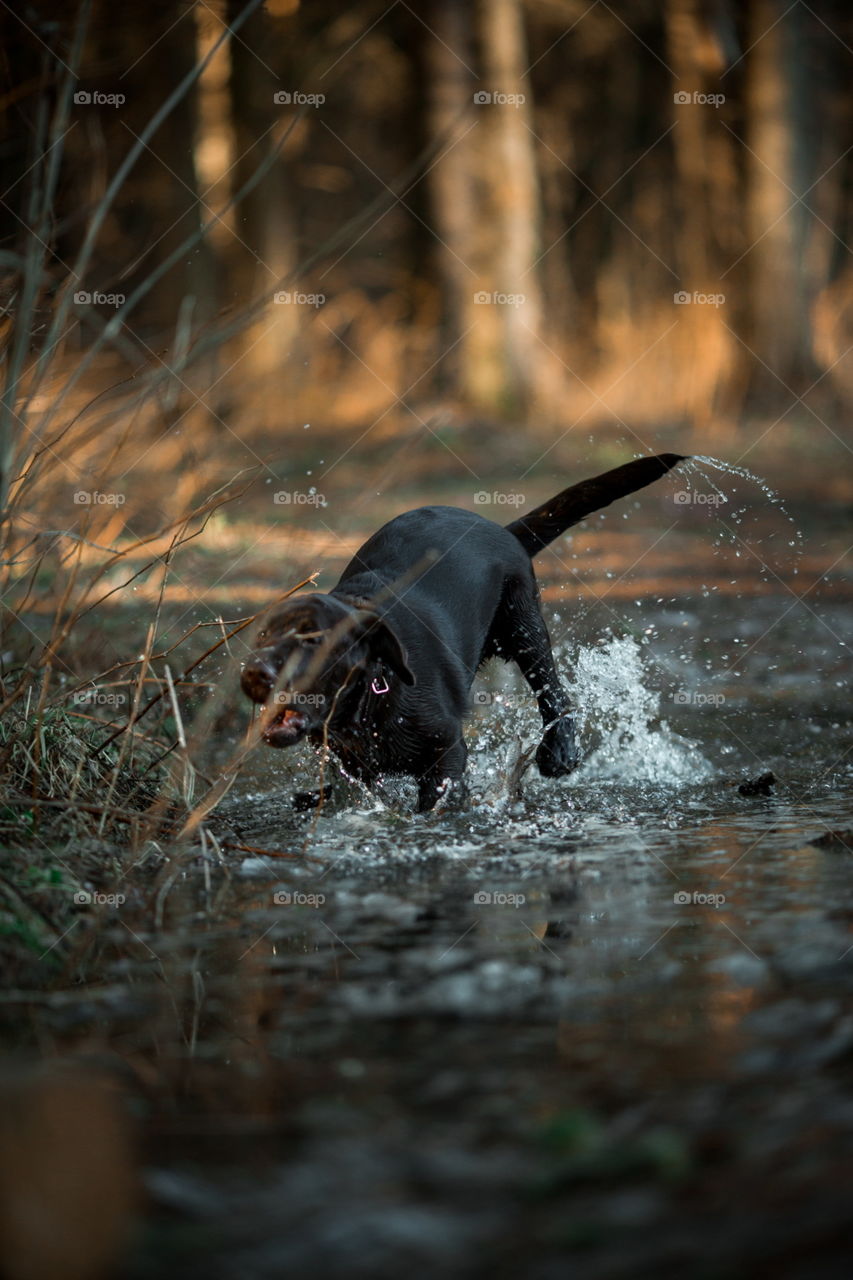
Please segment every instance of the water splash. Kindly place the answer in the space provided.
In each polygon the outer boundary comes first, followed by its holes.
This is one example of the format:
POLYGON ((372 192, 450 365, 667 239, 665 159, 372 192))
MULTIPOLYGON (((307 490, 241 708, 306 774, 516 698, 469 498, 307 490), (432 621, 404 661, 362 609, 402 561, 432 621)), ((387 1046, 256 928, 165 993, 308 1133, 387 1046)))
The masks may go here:
POLYGON ((675 733, 661 716, 660 694, 648 687, 642 648, 632 636, 613 638, 602 645, 584 647, 578 655, 571 691, 580 715, 582 741, 599 740, 575 778, 581 783, 592 780, 649 782, 673 785, 694 783, 708 777, 712 770, 694 742, 675 733))
MULTIPOLYGON (((778 509, 792 527, 795 540, 787 544, 801 554, 803 550, 803 536, 794 519, 783 504, 780 494, 775 490, 761 477, 745 468, 729 462, 709 456, 696 454, 691 456, 681 464, 679 470, 689 485, 691 470, 699 473, 722 503, 728 503, 731 496, 707 474, 707 469, 711 468, 720 473, 745 480, 759 488, 769 503, 778 509)), ((731 510, 731 518, 735 524, 739 524, 741 516, 746 512, 747 506, 731 510)))

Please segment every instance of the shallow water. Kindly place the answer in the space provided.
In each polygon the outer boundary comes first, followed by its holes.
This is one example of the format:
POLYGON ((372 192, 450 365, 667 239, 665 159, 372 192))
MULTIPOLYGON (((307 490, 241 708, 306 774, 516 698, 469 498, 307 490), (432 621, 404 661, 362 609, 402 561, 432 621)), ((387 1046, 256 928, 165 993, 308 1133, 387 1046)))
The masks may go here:
POLYGON ((131 950, 121 921, 85 1001, 41 1010, 41 1034, 77 1051, 115 1054, 133 1074, 146 1134, 147 1234, 126 1274, 258 1278, 307 1270, 326 1276, 515 1276, 730 1275, 846 1275, 852 1243, 848 1197, 853 1114, 853 740, 849 695, 850 581, 838 577, 799 584, 756 566, 703 563, 682 552, 653 562, 654 592, 610 593, 603 577, 578 605, 560 601, 565 568, 552 560, 541 573, 550 626, 580 711, 585 763, 569 781, 547 782, 522 764, 538 740, 536 708, 513 672, 494 664, 479 682, 468 733, 470 796, 439 813, 411 816, 411 786, 391 781, 381 799, 349 787, 321 815, 294 815, 288 795, 318 779, 312 755, 259 750, 239 792, 221 806, 209 826, 229 850, 227 879, 215 855, 188 867, 161 896, 163 928, 135 920, 131 950), (767 794, 741 795, 738 784, 773 771, 767 794), (672 590, 670 575, 692 577, 693 588, 672 590))
MULTIPOLYGON (((252 848, 306 855, 295 861, 248 853, 241 867, 243 907, 222 935, 193 942, 218 972, 204 981, 217 1026, 196 1042, 196 1062, 219 1099, 226 1079, 241 1175, 219 1149, 196 1189, 223 1207, 225 1252, 245 1275, 267 1276, 291 1261, 333 1274, 390 1275, 406 1265, 418 1275, 563 1275, 568 1264, 590 1274, 735 1274, 766 1265, 778 1275, 799 1274, 788 1254, 809 1240, 802 1274, 831 1274, 849 1248, 838 1175, 853 1136, 853 922, 851 730, 843 648, 844 602, 796 621, 797 644, 778 644, 772 671, 757 647, 729 672, 720 631, 736 632, 745 647, 784 614, 785 600, 772 595, 742 606, 701 599, 643 613, 645 636, 572 633, 560 656, 574 671, 588 758, 572 780, 555 784, 512 767, 539 740, 529 698, 504 668, 488 671, 471 725, 471 796, 458 810, 412 818, 405 786, 392 788, 394 808, 353 791, 320 818, 293 819, 282 799, 274 752, 261 761, 263 791, 233 799, 217 817, 223 833, 252 848), (742 796, 736 784, 771 769, 779 780, 767 796, 742 796), (245 1127, 270 1164, 248 1188, 245 1127), (797 1220, 787 1220, 777 1201, 798 1197, 797 1220), (224 1027, 236 1032, 224 1064, 224 1027)), ((222 1139, 221 1122, 205 1112, 195 1137, 222 1139)), ((187 1190, 160 1191, 166 1206, 187 1190)))

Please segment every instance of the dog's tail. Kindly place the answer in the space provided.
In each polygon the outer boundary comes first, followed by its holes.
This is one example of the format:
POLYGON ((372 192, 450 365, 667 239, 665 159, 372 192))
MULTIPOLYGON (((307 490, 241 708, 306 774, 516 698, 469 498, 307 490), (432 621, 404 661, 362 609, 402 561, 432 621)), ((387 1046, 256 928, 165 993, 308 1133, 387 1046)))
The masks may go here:
POLYGON ((669 453, 641 458, 567 488, 544 504, 507 525, 507 529, 517 538, 532 557, 567 529, 592 513, 660 478, 679 462, 685 460, 685 456, 669 453))

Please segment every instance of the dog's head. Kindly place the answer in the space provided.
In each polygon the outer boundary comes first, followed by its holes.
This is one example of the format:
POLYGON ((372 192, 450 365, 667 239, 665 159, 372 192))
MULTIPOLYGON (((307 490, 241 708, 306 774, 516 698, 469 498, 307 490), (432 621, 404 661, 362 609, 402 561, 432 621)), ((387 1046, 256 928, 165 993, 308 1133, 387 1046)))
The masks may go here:
POLYGON ((400 681, 410 686, 416 683, 399 640, 390 626, 371 610, 356 607, 334 597, 314 593, 286 602, 270 615, 256 638, 256 647, 242 671, 242 690, 255 702, 265 705, 265 723, 261 734, 268 746, 287 747, 331 720, 337 711, 343 708, 364 673, 380 659, 400 681))

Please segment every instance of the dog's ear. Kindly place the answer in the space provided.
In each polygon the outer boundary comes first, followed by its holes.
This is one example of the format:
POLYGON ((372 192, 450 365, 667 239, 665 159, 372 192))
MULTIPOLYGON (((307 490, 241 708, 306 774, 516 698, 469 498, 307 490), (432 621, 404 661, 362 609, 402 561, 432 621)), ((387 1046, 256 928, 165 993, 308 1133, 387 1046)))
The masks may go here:
POLYGON ((384 661, 399 677, 405 684, 412 686, 416 684, 416 679, 408 664, 404 648, 393 629, 375 613, 369 610, 360 610, 360 627, 361 633, 368 643, 374 656, 384 661))

